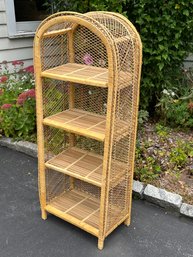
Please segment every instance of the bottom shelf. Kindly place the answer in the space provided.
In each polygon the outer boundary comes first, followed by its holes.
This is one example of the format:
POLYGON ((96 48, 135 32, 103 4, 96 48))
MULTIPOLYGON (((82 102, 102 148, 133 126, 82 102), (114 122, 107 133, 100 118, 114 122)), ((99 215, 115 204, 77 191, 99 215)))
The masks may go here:
POLYGON ((46 211, 55 215, 61 218, 70 223, 75 225, 88 232, 96 236, 98 236, 99 232, 99 216, 100 200, 80 191, 74 189, 70 191, 68 191, 57 197, 49 203, 46 207, 46 211))

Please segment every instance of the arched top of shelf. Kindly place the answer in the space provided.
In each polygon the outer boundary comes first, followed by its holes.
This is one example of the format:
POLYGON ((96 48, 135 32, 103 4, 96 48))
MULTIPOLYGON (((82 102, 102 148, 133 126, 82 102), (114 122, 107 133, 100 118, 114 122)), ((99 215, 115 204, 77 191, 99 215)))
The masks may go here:
POLYGON ((41 23, 36 32, 34 43, 34 61, 40 65, 36 65, 36 72, 41 74, 42 77, 54 78, 64 80, 69 79, 69 75, 57 74, 63 72, 59 70, 61 64, 57 64, 59 58, 52 54, 53 62, 55 59, 55 63, 52 66, 48 61, 48 51, 45 55, 45 51, 41 49, 42 42, 45 38, 45 47, 49 48, 53 54, 56 43, 52 44, 50 39, 60 36, 57 41, 61 46, 61 36, 66 34, 69 37, 67 42, 72 41, 76 36, 76 53, 72 49, 74 45, 69 43, 72 47, 67 50, 69 67, 64 66, 66 69, 73 70, 73 79, 70 75, 70 81, 75 83, 80 82, 91 85, 104 87, 111 86, 116 90, 117 85, 121 88, 128 86, 131 84, 135 84, 134 70, 136 69, 140 70, 142 54, 142 50, 141 41, 138 33, 130 21, 120 14, 108 12, 91 12, 84 14, 73 12, 60 12, 50 16, 41 23), (81 55, 81 61, 75 57, 78 53, 78 42, 81 38, 84 42, 84 37, 81 36, 85 31, 79 31, 79 38, 75 35, 79 27, 85 28, 92 33, 86 32, 86 36, 90 41, 89 46, 92 46, 91 53, 87 52, 87 43, 83 44, 81 50, 82 53, 85 46, 83 58, 81 55), (87 70, 93 74, 92 79, 85 79, 88 75, 82 77, 81 80, 82 73, 86 74, 87 70), (89 64, 95 56, 98 62, 98 64, 92 65, 89 64), (75 78, 78 74, 74 74, 74 69, 79 69, 79 79, 75 78), (85 62, 82 63, 85 55, 88 60, 88 66, 85 62), (71 63, 80 64, 78 67, 72 67, 71 63), (100 40, 106 49, 105 51, 99 42, 100 40), (86 64, 84 71, 81 64, 86 64), (46 58, 42 61, 42 55, 46 58), (59 66, 56 72, 55 68, 56 66, 59 66), (95 40, 94 46, 91 45, 95 40), (95 38, 91 34, 95 34, 95 38), (98 47, 101 47, 98 51, 98 47), (99 66, 99 60, 101 63, 99 66))
POLYGON ((110 55, 116 56, 116 52, 120 52, 118 48, 122 43, 128 44, 126 43, 133 44, 134 41, 141 49, 141 41, 138 33, 132 23, 126 19, 123 15, 111 12, 105 12, 99 11, 82 14, 75 12, 69 12, 59 12, 52 15, 42 21, 37 30, 36 34, 35 41, 40 39, 43 37, 49 37, 58 33, 62 34, 67 32, 71 30, 75 30, 78 25, 85 26, 100 38, 106 47, 110 55), (56 29, 59 24, 63 24, 64 28, 60 29, 56 29), (64 23, 67 23, 65 28, 64 23))
POLYGON ((42 37, 47 37, 53 35, 65 33, 71 30, 75 30, 78 25, 81 25, 87 28, 92 32, 98 36, 106 47, 110 55, 110 50, 114 51, 113 50, 114 47, 113 40, 111 33, 107 30, 105 26, 104 26, 94 19, 85 14, 82 14, 74 12, 60 12, 50 16, 41 23, 36 32, 35 40, 41 40, 42 37), (61 23, 64 28, 62 29, 56 29, 55 27, 59 26, 61 23), (66 28, 64 24, 64 23, 66 23, 66 28))
MULTIPOLYGON (((89 12, 85 14, 101 23, 105 26, 111 31, 112 30, 113 37, 117 38, 117 34, 113 33, 114 32, 114 28, 110 27, 109 29, 108 23, 104 22, 106 20, 112 20, 116 26, 116 23, 119 24, 119 27, 122 27, 122 34, 124 30, 125 37, 126 36, 127 36, 131 38, 136 41, 137 44, 138 42, 139 47, 142 48, 142 44, 141 39, 134 25, 124 16, 118 13, 113 12, 98 11, 94 12, 89 12)), ((118 37, 121 37, 120 33, 118 33, 118 37)), ((122 40, 118 39, 117 42, 119 42, 122 40)))

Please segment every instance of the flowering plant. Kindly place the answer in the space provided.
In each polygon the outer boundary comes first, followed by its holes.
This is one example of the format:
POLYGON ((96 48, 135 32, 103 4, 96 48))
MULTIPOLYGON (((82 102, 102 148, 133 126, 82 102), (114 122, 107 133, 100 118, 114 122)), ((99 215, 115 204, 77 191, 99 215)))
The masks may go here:
POLYGON ((0 129, 6 137, 10 136, 14 138, 21 139, 34 140, 35 130, 35 96, 33 66, 23 68, 23 62, 16 60, 12 62, 12 70, 11 72, 6 61, 4 61, 0 67, 0 129))
POLYGON ((163 89, 162 94, 158 104, 156 105, 158 113, 165 124, 169 124, 172 126, 177 126, 193 128, 193 69, 190 68, 189 70, 185 70, 185 74, 186 76, 181 86, 181 93, 177 88, 169 89, 163 89))

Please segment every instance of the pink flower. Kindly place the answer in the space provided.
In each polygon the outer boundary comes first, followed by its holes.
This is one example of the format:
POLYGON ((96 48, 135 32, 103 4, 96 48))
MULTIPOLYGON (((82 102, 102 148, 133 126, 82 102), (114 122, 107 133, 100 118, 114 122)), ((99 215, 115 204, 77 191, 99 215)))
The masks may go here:
POLYGON ((19 105, 23 105, 26 99, 22 98, 18 98, 17 101, 18 106, 19 105))
POLYGON ((28 98, 35 98, 35 89, 30 89, 30 90, 23 92, 18 96, 17 103, 19 105, 23 105, 28 98))
POLYGON ((2 83, 5 83, 8 79, 8 77, 6 76, 2 76, 0 79, 1 84, 2 83))
POLYGON ((92 65, 93 63, 93 58, 90 54, 86 53, 83 58, 84 63, 87 65, 92 65))
POLYGON ((23 104, 26 100, 27 99, 27 95, 26 92, 21 93, 18 97, 17 102, 18 105, 23 105, 23 104))
POLYGON ((12 65, 16 66, 17 65, 23 65, 25 63, 23 61, 15 60, 13 62, 12 60, 12 65))
POLYGON ((31 89, 27 91, 26 92, 27 97, 34 98, 35 98, 35 89, 31 89))
POLYGON ((1 107, 2 110, 8 109, 12 107, 12 104, 3 104, 1 107))
POLYGON ((34 73, 34 68, 32 64, 31 66, 29 66, 23 69, 23 71, 25 71, 30 73, 34 73))

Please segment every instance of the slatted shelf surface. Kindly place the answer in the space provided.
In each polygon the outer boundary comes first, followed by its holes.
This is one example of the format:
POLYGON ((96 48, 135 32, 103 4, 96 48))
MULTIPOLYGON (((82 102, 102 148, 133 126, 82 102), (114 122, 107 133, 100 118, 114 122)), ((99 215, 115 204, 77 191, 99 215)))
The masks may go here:
MULTIPOLYGON (((78 109, 72 108, 48 117, 44 118, 43 123, 43 124, 61 129, 63 129, 72 133, 75 133, 81 135, 98 140, 103 142, 105 139, 105 135, 106 117, 101 115, 96 114, 78 109)), ((116 126, 115 129, 115 134, 120 136, 121 139, 121 135, 127 135, 128 133, 128 128, 129 124, 125 122, 120 120, 116 126)))
POLYGON ((102 166, 103 160, 102 156, 85 151, 74 147, 72 147, 62 152, 62 153, 58 155, 46 162, 45 166, 48 168, 62 172, 66 174, 82 180, 100 187, 101 186, 102 176, 102 166))
POLYGON ((87 231, 91 233, 96 236, 98 236, 99 218, 99 216, 100 200, 80 191, 73 189, 73 190, 65 192, 61 195, 53 200, 46 206, 46 210, 51 213, 87 231))
POLYGON ((104 87, 108 87, 108 70, 105 68, 96 67, 88 65, 79 64, 73 63, 68 63, 63 65, 43 71, 41 74, 42 77, 50 78, 55 79, 67 81, 84 84, 93 86, 104 87))
MULTIPOLYGON (((102 179, 103 161, 103 157, 100 155, 83 150, 76 147, 71 147, 47 161, 44 165, 48 168, 60 172, 89 183, 101 187, 102 185, 102 179)), ((126 164, 113 160, 112 161, 114 164, 115 169, 119 170, 121 169, 122 171, 117 173, 114 177, 112 181, 112 186, 116 186, 120 181, 124 179, 125 169, 128 168, 126 164)))
POLYGON ((77 109, 70 109, 65 111, 64 111, 48 117, 43 120, 44 125, 47 125, 66 130, 67 131, 92 138, 100 141, 104 141, 105 137, 105 116, 95 114, 77 109))

